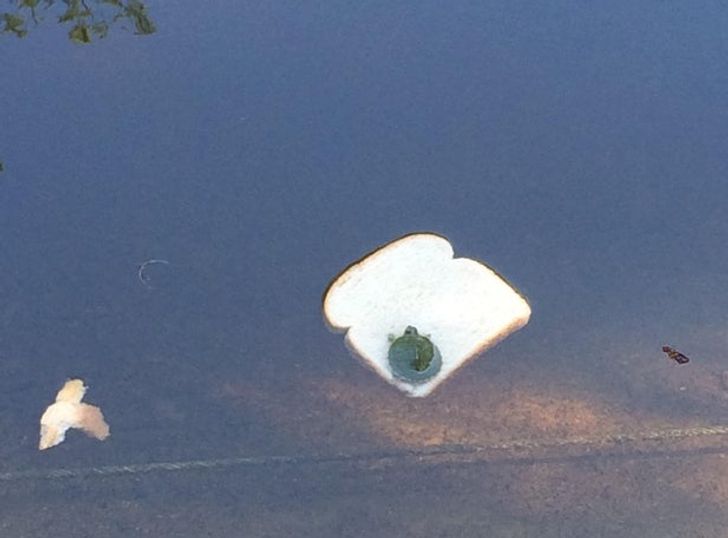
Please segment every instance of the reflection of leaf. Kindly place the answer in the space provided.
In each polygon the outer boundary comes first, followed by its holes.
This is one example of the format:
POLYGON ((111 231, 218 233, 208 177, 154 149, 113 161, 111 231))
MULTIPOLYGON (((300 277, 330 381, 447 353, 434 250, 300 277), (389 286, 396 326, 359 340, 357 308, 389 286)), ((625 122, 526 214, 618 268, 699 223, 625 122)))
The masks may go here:
POLYGON ((83 24, 77 24, 69 33, 69 38, 73 41, 77 43, 87 44, 91 42, 91 36, 88 27, 83 24))
POLYGON ((126 12, 134 21, 137 34, 148 35, 154 33, 156 29, 153 23, 146 14, 146 7, 138 0, 129 0, 126 12))
POLYGON ((5 32, 9 32, 14 34, 18 37, 23 37, 27 34, 27 30, 23 26, 25 22, 23 18, 13 14, 7 13, 3 13, 3 20, 5 24, 2 31, 5 32))
POLYGON ((59 17, 59 22, 65 22, 76 19, 79 19, 92 16, 91 11, 83 7, 80 0, 67 0, 68 7, 65 13, 59 17))
MULTIPOLYGON (((39 8, 49 9, 60 3, 65 8, 58 18, 58 22, 71 26, 68 38, 77 43, 89 43, 94 40, 106 37, 111 27, 118 21, 128 20, 133 26, 134 33, 140 35, 148 35, 156 32, 156 28, 148 13, 146 5, 140 0, 63 0, 59 3, 54 0, 7 0, 7 3, 15 6, 14 12, 0 12, 0 24, 4 23, 0 31, 4 33, 12 33, 18 37, 24 37, 28 32, 28 21, 40 24, 43 13, 39 8)), ((122 25, 123 29, 128 29, 127 25, 122 25)))
POLYGON ((4 166, 2 161, 0 161, 0 172, 3 172, 4 170, 4 166))

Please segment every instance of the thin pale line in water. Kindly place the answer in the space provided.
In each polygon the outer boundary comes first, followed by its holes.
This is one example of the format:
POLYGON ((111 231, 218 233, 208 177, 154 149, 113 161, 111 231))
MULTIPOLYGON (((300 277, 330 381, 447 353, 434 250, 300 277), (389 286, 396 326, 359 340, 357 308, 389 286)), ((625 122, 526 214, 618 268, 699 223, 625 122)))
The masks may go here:
MULTIPOLYGON (((0 473, 0 482, 78 478, 93 476, 131 475, 155 472, 221 468, 239 466, 290 465, 340 463, 349 462, 360 463, 410 459, 416 462, 423 462, 428 458, 440 456, 464 456, 506 451, 520 451, 508 457, 506 461, 529 460, 535 457, 525 451, 532 451, 576 447, 591 449, 602 449, 652 441, 675 441, 694 438, 728 435, 728 426, 717 425, 713 426, 678 429, 650 430, 641 432, 616 434, 600 437, 575 437, 543 441, 521 439, 485 445, 437 445, 415 449, 394 450, 389 452, 349 453, 322 455, 287 456, 256 456, 170 462, 154 462, 81 468, 41 469, 20 470, 0 473)), ((669 455, 669 451, 664 450, 654 455, 669 455)), ((479 458, 486 462, 489 458, 479 458)))

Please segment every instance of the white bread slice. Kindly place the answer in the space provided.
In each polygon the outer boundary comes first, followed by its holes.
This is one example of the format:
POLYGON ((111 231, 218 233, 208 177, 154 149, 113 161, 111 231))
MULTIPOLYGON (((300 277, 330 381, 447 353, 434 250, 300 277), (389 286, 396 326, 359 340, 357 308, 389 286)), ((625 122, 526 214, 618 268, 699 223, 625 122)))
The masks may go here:
POLYGON ((383 378, 411 396, 420 397, 427 396, 441 383, 473 357, 493 346, 528 322, 531 311, 527 301, 492 269, 475 260, 453 257, 453 249, 446 238, 430 233, 418 233, 405 236, 385 245, 351 265, 331 283, 324 297, 324 316, 334 330, 345 331, 347 344, 363 361, 383 378), (390 336, 400 336, 407 326, 413 326, 436 345, 442 355, 442 369, 431 380, 418 384, 411 384, 394 378, 388 363, 390 336))

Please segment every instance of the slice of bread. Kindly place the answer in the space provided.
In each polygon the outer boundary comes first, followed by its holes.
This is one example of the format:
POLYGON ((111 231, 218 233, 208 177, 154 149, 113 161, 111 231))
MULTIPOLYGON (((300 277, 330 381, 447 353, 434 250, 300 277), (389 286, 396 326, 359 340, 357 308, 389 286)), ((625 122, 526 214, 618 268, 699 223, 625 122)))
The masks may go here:
POLYGON ((325 295, 323 307, 326 320, 335 331, 346 331, 346 343, 364 362, 382 377, 411 396, 425 397, 466 362, 528 323, 531 311, 527 302, 513 287, 494 271, 480 262, 465 258, 454 258, 453 250, 447 238, 430 233, 417 233, 405 236, 385 245, 351 265, 331 283, 325 295), (413 326, 422 334, 430 338, 442 355, 442 368, 436 376, 423 383, 411 384, 394 378, 387 359, 391 339, 401 335, 407 326, 413 326))

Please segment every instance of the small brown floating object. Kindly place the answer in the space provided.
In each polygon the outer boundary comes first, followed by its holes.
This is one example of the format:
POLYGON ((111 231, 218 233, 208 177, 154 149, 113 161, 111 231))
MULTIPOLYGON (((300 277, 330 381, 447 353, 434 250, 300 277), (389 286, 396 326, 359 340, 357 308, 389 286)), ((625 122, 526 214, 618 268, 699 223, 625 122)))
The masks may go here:
POLYGON ((44 450, 57 445, 64 441, 66 431, 70 428, 82 429, 86 434, 100 440, 106 439, 109 435, 109 425, 105 422, 102 412, 98 407, 81 402, 87 389, 81 379, 72 379, 67 381, 57 394, 55 403, 51 404, 43 414, 40 420, 41 427, 39 449, 44 450))
POLYGON ((666 353, 670 359, 674 361, 678 364, 686 364, 691 360, 687 356, 678 351, 674 348, 670 346, 663 346, 662 351, 666 353))

